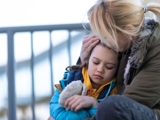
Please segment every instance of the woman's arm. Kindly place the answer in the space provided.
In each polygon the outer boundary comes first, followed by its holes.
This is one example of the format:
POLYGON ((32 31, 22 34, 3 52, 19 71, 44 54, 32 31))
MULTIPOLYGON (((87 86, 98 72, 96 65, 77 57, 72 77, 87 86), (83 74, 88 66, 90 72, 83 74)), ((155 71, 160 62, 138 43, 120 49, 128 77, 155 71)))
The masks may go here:
POLYGON ((151 58, 143 66, 140 72, 135 76, 130 85, 127 85, 123 94, 123 95, 128 97, 134 100, 147 106, 151 108, 157 104, 160 100, 160 53, 157 54, 153 56, 154 52, 150 51, 152 52, 148 53, 149 54, 153 57, 149 57, 151 58))

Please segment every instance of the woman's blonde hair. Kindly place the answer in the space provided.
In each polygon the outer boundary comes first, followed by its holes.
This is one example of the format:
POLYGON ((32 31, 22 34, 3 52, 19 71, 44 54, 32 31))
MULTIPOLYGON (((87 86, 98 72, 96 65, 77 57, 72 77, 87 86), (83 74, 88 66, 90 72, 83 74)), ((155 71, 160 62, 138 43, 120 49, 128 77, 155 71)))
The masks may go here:
POLYGON ((90 26, 93 33, 97 35, 101 40, 104 43, 108 46, 112 48, 112 47, 117 49, 115 50, 119 50, 118 41, 116 36, 117 32, 119 32, 123 33, 127 36, 129 37, 132 36, 138 36, 144 25, 145 12, 150 11, 154 13, 160 21, 160 5, 158 4, 147 4, 145 11, 144 10, 140 0, 98 0, 97 3, 90 8, 87 14, 90 22, 90 26), (134 26, 134 29, 124 28, 129 24, 130 24, 134 26))

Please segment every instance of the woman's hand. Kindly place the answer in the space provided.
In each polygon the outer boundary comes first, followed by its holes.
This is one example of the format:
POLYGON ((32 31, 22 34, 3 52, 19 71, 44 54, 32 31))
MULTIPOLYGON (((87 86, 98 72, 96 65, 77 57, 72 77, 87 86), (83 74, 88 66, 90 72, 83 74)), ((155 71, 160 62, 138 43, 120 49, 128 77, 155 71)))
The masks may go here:
POLYGON ((84 108, 90 108, 88 107, 98 106, 98 104, 97 100, 90 96, 75 95, 71 97, 66 100, 64 107, 68 109, 72 109, 71 110, 76 112, 77 111, 84 108))
POLYGON ((98 37, 93 34, 88 34, 90 35, 85 36, 83 39, 81 50, 80 57, 82 63, 84 63, 88 58, 93 47, 97 45, 99 42, 100 41, 98 37))

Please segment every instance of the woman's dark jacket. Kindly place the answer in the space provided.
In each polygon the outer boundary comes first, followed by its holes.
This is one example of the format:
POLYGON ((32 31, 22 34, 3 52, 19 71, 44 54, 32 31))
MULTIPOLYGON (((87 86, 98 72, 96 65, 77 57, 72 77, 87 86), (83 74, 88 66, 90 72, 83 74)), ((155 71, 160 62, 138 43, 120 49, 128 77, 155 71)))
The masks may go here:
POLYGON ((145 22, 145 28, 140 37, 133 45, 129 54, 127 52, 123 54, 122 55, 117 76, 117 85, 119 93, 132 99, 144 105, 145 105, 154 110, 157 115, 159 120, 160 120, 160 25, 152 20, 148 18, 145 22))
MULTIPOLYGON (((121 54, 121 57, 117 74, 117 85, 118 91, 120 94, 130 98, 154 110, 158 117, 158 120, 160 120, 160 25, 152 19, 147 18, 144 23, 144 27, 139 37, 139 39, 134 42, 130 50, 127 51, 121 54)), ((80 62, 80 59, 77 61, 80 62)))

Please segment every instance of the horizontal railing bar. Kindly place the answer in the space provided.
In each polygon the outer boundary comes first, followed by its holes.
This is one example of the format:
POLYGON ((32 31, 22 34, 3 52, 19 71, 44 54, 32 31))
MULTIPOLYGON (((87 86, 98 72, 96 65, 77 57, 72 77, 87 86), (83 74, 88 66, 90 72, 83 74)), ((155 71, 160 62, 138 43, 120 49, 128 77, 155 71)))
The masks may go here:
POLYGON ((6 30, 11 30, 13 32, 25 32, 29 31, 27 32, 36 31, 45 31, 60 30, 66 29, 68 30, 72 30, 83 29, 83 27, 81 23, 76 23, 74 24, 62 24, 48 25, 43 25, 37 26, 39 25, 35 26, 20 26, 16 27, 18 26, 14 27, 1 27, 0 29, 0 33, 5 33, 8 31, 6 30))
MULTIPOLYGON (((49 52, 49 50, 47 50, 42 53, 36 56, 35 57, 35 63, 37 63, 41 61, 42 61, 42 59, 46 58, 48 56, 49 52)), ((27 59, 22 61, 16 62, 16 65, 17 69, 20 69, 24 67, 24 66, 28 66, 30 63, 30 58, 27 59)), ((63 47, 64 49, 64 47, 67 43, 67 41, 66 41, 62 43, 57 45, 58 46, 54 46, 53 49, 57 51, 61 50, 63 47)), ((6 69, 5 70, 6 66, 6 63, 5 65, 1 65, 0 68, 0 74, 3 74, 4 73, 6 69)), ((71 42, 72 40, 72 43, 76 42, 75 39, 77 39, 85 33, 81 33, 77 35, 73 38, 72 38, 71 42)))

